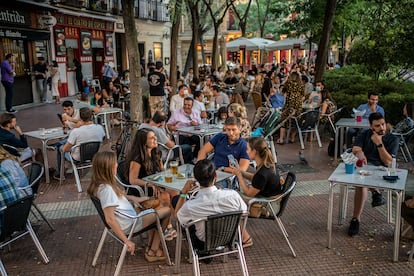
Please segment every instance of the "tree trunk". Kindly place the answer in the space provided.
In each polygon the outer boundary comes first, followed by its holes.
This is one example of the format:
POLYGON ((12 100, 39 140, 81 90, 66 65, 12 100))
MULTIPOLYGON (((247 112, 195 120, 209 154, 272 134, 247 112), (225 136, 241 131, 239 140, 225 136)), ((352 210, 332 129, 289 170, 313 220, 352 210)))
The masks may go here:
POLYGON ((329 47, 330 35, 332 30, 335 11, 336 10, 337 0, 327 0, 325 12, 324 22, 323 26, 322 35, 319 42, 318 48, 318 52, 316 60, 315 69, 315 81, 322 80, 324 75, 328 51, 329 47))
POLYGON ((186 76, 193 63, 193 56, 192 52, 194 49, 194 38, 192 38, 189 48, 185 65, 184 72, 183 71, 184 76, 186 76))
POLYGON ((177 0, 176 2, 176 6, 175 10, 174 17, 172 20, 171 37, 170 44, 171 48, 170 61, 170 84, 174 91, 176 90, 177 82, 177 66, 178 62, 177 58, 178 54, 178 39, 181 21, 181 12, 178 12, 178 8, 176 7, 181 7, 182 3, 182 0, 177 0))
POLYGON ((126 46, 128 50, 128 54, 130 77, 130 107, 131 119, 142 123, 143 117, 143 109, 142 90, 140 85, 141 75, 141 71, 140 58, 138 44, 138 34, 135 23, 134 8, 134 0, 121 0, 122 5, 123 9, 123 20, 125 28, 126 46))
POLYGON ((192 34, 192 40, 193 44, 192 53, 193 57, 192 58, 192 66, 194 74, 195 75, 193 76, 198 78, 198 58, 197 43, 199 40, 199 34, 198 32, 199 28, 198 7, 198 0, 194 3, 191 2, 193 1, 187 1, 189 2, 189 6, 191 13, 192 24, 191 25, 193 33, 192 34))
POLYGON ((213 69, 217 69, 218 59, 218 31, 219 25, 215 24, 214 27, 213 45, 212 52, 212 67, 213 69))

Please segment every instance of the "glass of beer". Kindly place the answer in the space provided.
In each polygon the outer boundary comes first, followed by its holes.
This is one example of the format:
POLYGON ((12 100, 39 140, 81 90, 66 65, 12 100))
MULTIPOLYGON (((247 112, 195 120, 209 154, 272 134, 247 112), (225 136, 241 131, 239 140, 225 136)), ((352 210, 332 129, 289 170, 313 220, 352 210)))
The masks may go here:
POLYGON ((172 161, 171 160, 170 165, 171 174, 176 175, 178 174, 178 161, 172 161))
POLYGON ((165 182, 167 183, 171 183, 173 180, 173 175, 167 173, 165 176, 165 182))

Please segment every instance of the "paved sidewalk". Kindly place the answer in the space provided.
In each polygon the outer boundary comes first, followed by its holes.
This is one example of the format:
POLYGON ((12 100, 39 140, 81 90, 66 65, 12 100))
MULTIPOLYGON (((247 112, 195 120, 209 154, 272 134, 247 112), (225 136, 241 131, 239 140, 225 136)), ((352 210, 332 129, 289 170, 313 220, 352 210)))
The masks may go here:
MULTIPOLYGON (((254 245, 246 249, 245 253, 250 275, 414 275, 414 265, 407 262, 406 252, 411 245, 411 241, 402 240, 400 246, 399 263, 392 263, 393 237, 393 226, 386 224, 385 207, 372 209, 368 201, 363 216, 360 235, 352 238, 347 235, 348 222, 351 216, 353 195, 349 196, 347 223, 341 226, 333 225, 333 249, 327 249, 327 235, 328 177, 335 167, 326 153, 326 140, 323 148, 319 148, 315 142, 305 144, 305 155, 310 165, 317 172, 297 174, 298 184, 292 195, 282 219, 298 257, 293 257, 276 223, 270 220, 260 219, 248 219, 248 229, 254 240, 254 245)), ((63 186, 54 180, 48 185, 42 183, 37 203, 57 229, 52 233, 46 224, 33 218, 36 232, 50 260, 48 265, 44 265, 30 237, 26 237, 12 244, 11 251, 5 249, 0 251, 0 257, 10 275, 112 275, 122 247, 113 240, 108 237, 95 269, 90 265, 104 227, 85 192, 77 193, 72 174, 68 176, 63 186)), ((50 104, 19 111, 16 115, 24 131, 34 130, 40 127, 52 127, 59 126, 54 114, 60 111, 61 106, 50 104)), ((135 256, 126 256, 122 271, 122 275, 173 275, 174 267, 169 267, 163 262, 149 264, 145 260, 142 246, 143 242, 138 236, 137 240, 138 250, 135 256)), ((214 259, 210 265, 201 264, 202 275, 241 275, 237 258, 229 257, 227 263, 222 263, 221 259, 214 259)), ((279 162, 294 164, 300 162, 298 157, 299 143, 277 146, 279 162)), ((192 275, 192 266, 186 262, 187 246, 183 245, 183 250, 181 275, 192 275)), ((410 173, 410 179, 407 187, 408 193, 414 193, 414 182, 410 173)), ((174 258, 175 241, 167 242, 171 257, 174 258)), ((90 177, 88 172, 82 178, 82 186, 85 191, 90 177)), ((338 193, 335 193, 334 215, 337 214, 338 193)), ((54 165, 55 152, 51 151, 48 156, 54 165)), ((106 141, 103 148, 108 150, 113 141, 106 141)), ((28 140, 34 147, 39 146, 34 140, 28 140)))

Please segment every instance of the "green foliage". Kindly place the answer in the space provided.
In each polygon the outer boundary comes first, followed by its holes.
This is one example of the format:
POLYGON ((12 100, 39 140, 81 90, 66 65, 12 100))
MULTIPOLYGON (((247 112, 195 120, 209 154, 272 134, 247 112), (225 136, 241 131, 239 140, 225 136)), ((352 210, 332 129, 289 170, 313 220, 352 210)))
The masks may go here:
POLYGON ((387 122, 394 124, 400 120, 402 115, 402 108, 404 103, 409 102, 414 102, 414 84, 410 82, 404 82, 396 80, 392 81, 386 80, 377 80, 363 73, 365 67, 361 66, 346 66, 342 68, 325 72, 325 83, 339 107, 346 106, 348 115, 352 114, 352 108, 356 108, 367 101, 367 96, 370 91, 374 91, 378 92, 380 96, 379 100, 379 104, 385 109, 387 122))

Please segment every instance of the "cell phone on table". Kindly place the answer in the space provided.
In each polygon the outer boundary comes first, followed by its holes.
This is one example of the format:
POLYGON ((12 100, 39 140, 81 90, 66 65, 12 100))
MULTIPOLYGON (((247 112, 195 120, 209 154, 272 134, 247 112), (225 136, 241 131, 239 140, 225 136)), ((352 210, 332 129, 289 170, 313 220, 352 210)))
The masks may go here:
POLYGON ((230 165, 231 165, 236 168, 238 167, 238 166, 237 162, 235 158, 232 154, 228 154, 230 155, 227 155, 230 165))

